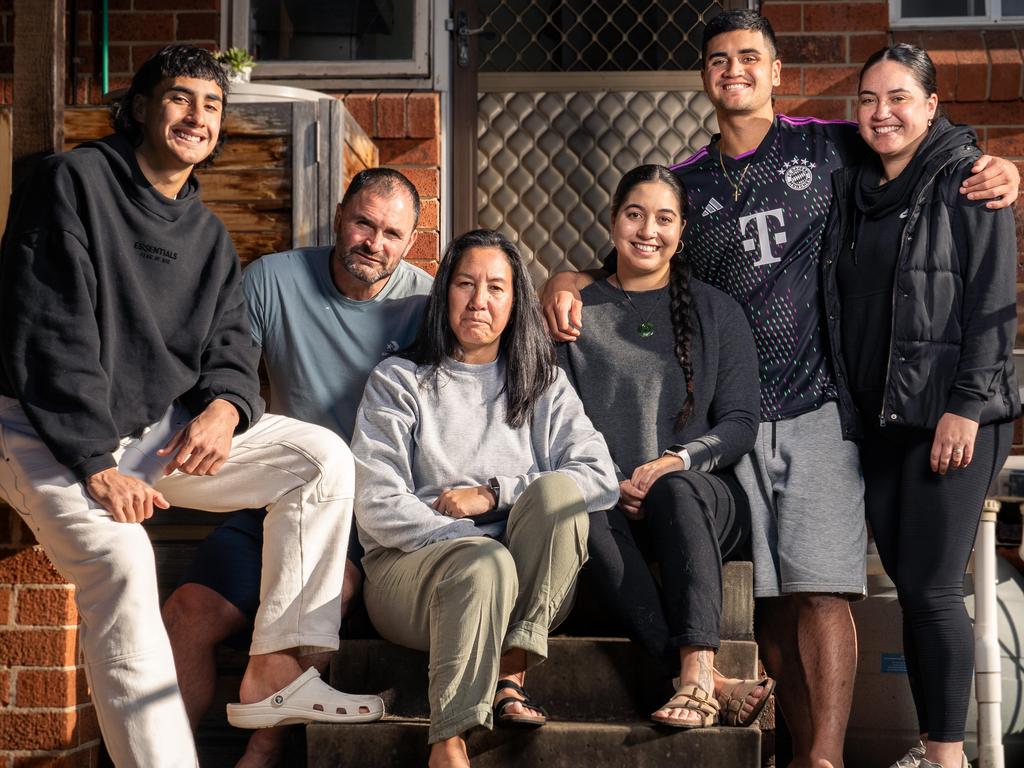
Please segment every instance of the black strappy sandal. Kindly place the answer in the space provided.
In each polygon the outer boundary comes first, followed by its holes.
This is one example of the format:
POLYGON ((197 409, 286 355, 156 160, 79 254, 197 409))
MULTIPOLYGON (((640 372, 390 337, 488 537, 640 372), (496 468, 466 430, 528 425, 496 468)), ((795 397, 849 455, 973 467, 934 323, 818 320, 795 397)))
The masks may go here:
POLYGON ((543 707, 533 703, 524 689, 511 680, 500 680, 496 687, 496 694, 506 689, 511 690, 521 695, 522 699, 511 696, 503 697, 493 705, 494 723, 503 726, 526 727, 533 728, 542 726, 546 723, 547 713, 543 707), (519 703, 525 707, 540 713, 539 715, 524 712, 515 714, 506 714, 505 710, 511 703, 519 703))

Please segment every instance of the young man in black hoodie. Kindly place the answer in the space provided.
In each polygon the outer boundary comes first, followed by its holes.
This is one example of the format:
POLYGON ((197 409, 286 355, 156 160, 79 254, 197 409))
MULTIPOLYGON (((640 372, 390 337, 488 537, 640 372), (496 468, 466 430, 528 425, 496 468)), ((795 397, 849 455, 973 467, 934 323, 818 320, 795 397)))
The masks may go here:
POLYGON ((347 696, 324 685, 315 669, 303 672, 297 653, 337 648, 345 546, 350 531, 353 484, 352 458, 342 439, 323 428, 263 412, 237 257, 224 227, 200 201, 193 167, 210 159, 218 146, 226 93, 226 77, 208 52, 187 46, 167 46, 143 65, 114 114, 115 135, 45 160, 15 198, 0 257, 0 494, 18 510, 60 572, 76 586, 86 669, 107 748, 117 766, 196 766, 196 754, 159 608, 152 549, 140 522, 170 504, 217 511, 267 506, 264 576, 250 659, 240 690, 241 704, 229 705, 229 720, 243 727, 264 727, 287 721, 377 720, 383 712, 379 698, 347 696))

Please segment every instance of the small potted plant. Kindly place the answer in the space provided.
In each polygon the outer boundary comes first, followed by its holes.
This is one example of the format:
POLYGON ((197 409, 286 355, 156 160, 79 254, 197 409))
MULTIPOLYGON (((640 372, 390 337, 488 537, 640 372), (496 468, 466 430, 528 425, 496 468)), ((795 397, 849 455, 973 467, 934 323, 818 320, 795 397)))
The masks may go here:
POLYGON ((215 52, 215 59, 223 66, 227 73, 229 82, 236 83, 249 82, 252 70, 255 65, 255 61, 245 48, 232 47, 224 51, 215 52))

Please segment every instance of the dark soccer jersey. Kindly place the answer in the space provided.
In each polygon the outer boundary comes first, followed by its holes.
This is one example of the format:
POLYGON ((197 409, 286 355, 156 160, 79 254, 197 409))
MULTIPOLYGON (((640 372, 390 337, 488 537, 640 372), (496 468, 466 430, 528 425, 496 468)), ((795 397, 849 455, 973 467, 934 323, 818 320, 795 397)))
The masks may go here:
POLYGON ((716 139, 673 169, 686 186, 688 198, 687 225, 684 236, 687 254, 696 277, 730 294, 743 307, 750 322, 759 355, 762 422, 790 418, 816 409, 836 395, 827 353, 819 284, 819 261, 828 212, 832 198, 831 173, 857 157, 861 146, 854 123, 779 116, 758 148, 735 159, 721 156, 716 139))

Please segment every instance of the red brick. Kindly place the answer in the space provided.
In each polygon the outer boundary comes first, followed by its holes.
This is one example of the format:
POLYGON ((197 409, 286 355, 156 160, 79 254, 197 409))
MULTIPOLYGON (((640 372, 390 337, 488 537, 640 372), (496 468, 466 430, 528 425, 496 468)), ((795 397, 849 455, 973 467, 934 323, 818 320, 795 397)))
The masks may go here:
POLYGON ((1014 35, 1011 31, 990 32, 986 32, 986 41, 991 68, 990 99, 997 101, 1018 99, 1021 95, 1022 71, 1024 67, 1024 60, 1014 35))
POLYGON ((439 165, 440 149, 440 136, 435 136, 429 139, 384 139, 376 142, 379 149, 381 165, 426 165, 435 166, 439 165))
POLYGON ((169 13, 109 13, 109 34, 111 42, 152 41, 169 41, 174 39, 174 16, 169 13))
POLYGON ((958 101, 984 101, 988 95, 988 84, 989 68, 988 57, 984 49, 970 49, 956 51, 958 65, 956 99, 958 101))
POLYGON ((78 738, 76 730, 77 718, 73 713, 61 712, 26 712, 8 711, 0 713, 0 750, 5 749, 31 750, 36 749, 58 750, 78 746, 78 738))
POLYGON ((805 63, 817 65, 835 63, 845 63, 846 49, 844 37, 837 35, 780 35, 777 39, 780 59, 785 63, 805 63))
POLYGON ((407 105, 407 120, 406 135, 413 138, 432 138, 438 136, 440 130, 439 115, 439 94, 429 93, 431 94, 409 94, 407 105))
POLYGON ((8 104, 13 104, 13 93, 14 89, 13 84, 13 78, 5 78, 2 80, 3 88, 3 103, 8 104))
POLYGON ((436 276, 438 265, 438 260, 408 260, 415 266, 425 271, 432 276, 436 276))
POLYGON ((11 666, 34 666, 38 667, 73 666, 77 660, 77 629, 30 629, 28 630, 0 630, 0 657, 11 666))
POLYGON ((439 201, 435 199, 422 199, 420 216, 418 226, 427 229, 438 229, 439 217, 439 201))
POLYGON ((419 265, 419 262, 432 260, 436 262, 439 258, 439 236, 437 232, 430 230, 418 230, 417 238, 408 255, 408 258, 419 265))
POLYGON ((1024 110, 1019 102, 947 103, 943 107, 951 121, 976 126, 1016 126, 1022 123, 1021 115, 1024 110))
MULTIPOLYGON (((123 74, 132 74, 134 73, 130 56, 131 46, 122 44, 109 46, 108 61, 108 74, 112 73, 123 74)), ((100 70, 97 66, 96 75, 100 75, 100 70)))
POLYGON ((134 10, 138 11, 159 10, 179 11, 198 10, 209 10, 214 11, 218 10, 219 4, 219 0, 134 0, 134 10))
POLYGON ((94 706, 90 704, 78 709, 79 721, 79 740, 81 744, 91 742, 100 738, 101 734, 97 716, 94 706))
POLYGON ((843 66, 844 67, 805 67, 803 93, 808 96, 827 95, 855 95, 856 91, 859 68, 843 66))
POLYGON ((406 94, 381 94, 377 100, 377 126, 376 133, 370 138, 400 138, 405 136, 405 114, 406 94))
POLYGON ((773 91, 777 96, 793 95, 798 95, 802 94, 803 82, 803 72, 805 67, 799 65, 783 66, 781 73, 781 85, 773 91))
POLYGON ((844 99, 810 99, 786 98, 776 100, 775 107, 777 113, 784 114, 791 117, 810 116, 828 119, 849 119, 848 100, 844 99))
POLYGON ((11 699, 10 680, 10 671, 5 667, 0 667, 0 707, 5 707, 9 705, 11 699))
POLYGON ((438 197, 439 193, 439 172, 437 169, 423 168, 400 168, 399 170, 405 175, 416 188, 421 197, 438 197))
POLYGON ((53 754, 22 756, 15 757, 11 768, 94 768, 97 764, 97 759, 98 746, 76 749, 57 755, 53 754))
MULTIPOLYGON (((76 41, 78 44, 91 43, 92 41, 93 16, 91 11, 80 10, 78 16, 78 25, 76 41)), ((67 31, 70 33, 70 26, 67 31)))
POLYGON ((127 71, 134 72, 138 70, 142 65, 146 61, 153 55, 164 47, 165 43, 155 43, 153 44, 135 44, 130 47, 131 53, 131 63, 127 71))
POLYGON ((218 13, 179 13, 177 17, 177 28, 174 40, 186 41, 201 40, 218 40, 220 35, 220 17, 218 13))
MULTIPOLYGON (((955 49, 951 49, 946 46, 935 45, 928 48, 929 55, 936 68, 939 102, 949 102, 954 100, 957 86, 958 65, 955 49)), ((922 39, 926 36, 922 34, 922 39)))
POLYGON ((882 48, 889 45, 888 35, 883 33, 872 33, 868 34, 858 34, 850 35, 848 39, 848 62, 855 64, 862 64, 871 55, 882 48))
POLYGON ((42 708, 46 707, 71 708, 88 701, 88 690, 84 670, 32 670, 19 670, 16 680, 15 705, 20 708, 42 708))
POLYGON ((344 97, 345 107, 368 136, 374 136, 376 128, 375 121, 375 108, 376 94, 349 94, 344 97))
POLYGON ((11 618, 11 610, 13 599, 13 588, 9 586, 0 586, 0 626, 9 625, 11 618))
POLYGON ((987 133, 987 141, 984 147, 986 153, 1001 157, 1014 158, 1024 158, 1024 126, 1017 126, 1010 128, 988 128, 987 133))
POLYGON ((888 28, 888 8, 885 2, 858 3, 854 2, 821 2, 817 3, 805 3, 803 7, 803 31, 830 31, 839 32, 884 30, 888 28))
POLYGON ((773 28, 777 33, 786 32, 798 32, 802 30, 802 5, 795 3, 787 3, 767 2, 762 5, 762 13, 771 23, 773 28))
POLYGON ((17 611, 16 618, 17 624, 24 626, 54 626, 77 625, 78 617, 73 588, 68 587, 20 587, 17 592, 17 611))
POLYGON ((66 583, 53 567, 51 563, 40 547, 29 547, 20 550, 0 549, 0 584, 62 584, 66 583))

